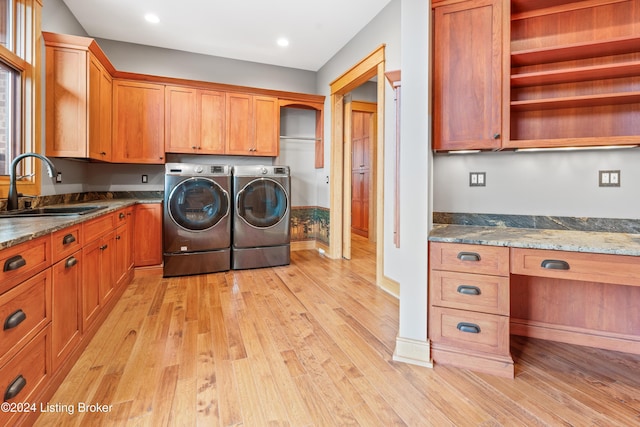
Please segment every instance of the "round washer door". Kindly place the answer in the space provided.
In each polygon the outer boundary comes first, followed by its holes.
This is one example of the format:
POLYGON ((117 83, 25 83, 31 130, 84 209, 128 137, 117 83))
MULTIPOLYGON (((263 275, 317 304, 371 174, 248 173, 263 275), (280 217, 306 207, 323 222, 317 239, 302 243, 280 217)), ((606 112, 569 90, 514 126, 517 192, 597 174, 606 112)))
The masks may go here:
POLYGON ((215 226, 228 215, 230 203, 228 192, 213 180, 205 178, 191 178, 179 183, 170 193, 167 209, 171 218, 178 226, 189 231, 205 231, 215 226))
POLYGON ((285 216, 288 210, 288 196, 282 185, 275 181, 267 178, 261 178, 250 182, 238 193, 236 201, 237 215, 250 225, 257 228, 266 228, 271 227, 279 223, 285 216))

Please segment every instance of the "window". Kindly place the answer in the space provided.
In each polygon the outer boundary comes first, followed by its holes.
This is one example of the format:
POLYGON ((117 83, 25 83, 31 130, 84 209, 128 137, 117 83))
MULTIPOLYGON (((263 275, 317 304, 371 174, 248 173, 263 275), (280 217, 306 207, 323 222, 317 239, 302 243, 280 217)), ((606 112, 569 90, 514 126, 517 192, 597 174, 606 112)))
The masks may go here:
MULTIPOLYGON (((40 152, 40 130, 41 116, 39 103, 40 97, 40 30, 41 0, 0 0, 0 197, 7 197, 9 168, 13 158, 25 152, 40 152)), ((38 174, 32 176, 32 172, 41 170, 34 167, 33 159, 25 159, 21 164, 17 174, 30 176, 18 182, 18 192, 35 195, 40 193, 40 182, 38 174)))

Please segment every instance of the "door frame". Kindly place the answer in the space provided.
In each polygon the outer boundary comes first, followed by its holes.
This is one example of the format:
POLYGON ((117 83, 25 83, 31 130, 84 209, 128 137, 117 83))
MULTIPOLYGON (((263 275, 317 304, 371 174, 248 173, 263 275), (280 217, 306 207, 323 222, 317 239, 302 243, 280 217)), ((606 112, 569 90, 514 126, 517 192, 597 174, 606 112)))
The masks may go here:
POLYGON ((345 242, 348 246, 346 254, 350 256, 350 239, 345 239, 345 228, 348 226, 350 236, 350 198, 346 201, 345 186, 345 159, 351 157, 345 155, 344 127, 344 96, 364 83, 375 77, 377 78, 377 133, 376 137, 377 143, 375 173, 375 184, 376 188, 375 199, 376 208, 375 219, 376 251, 376 285, 383 286, 384 218, 383 214, 384 208, 384 133, 385 77, 384 73, 385 59, 385 47, 384 43, 336 79, 330 83, 331 123, 332 141, 331 145, 330 196, 330 228, 328 256, 332 258, 342 258, 345 254, 345 242), (348 207, 348 224, 345 224, 345 212, 348 207))

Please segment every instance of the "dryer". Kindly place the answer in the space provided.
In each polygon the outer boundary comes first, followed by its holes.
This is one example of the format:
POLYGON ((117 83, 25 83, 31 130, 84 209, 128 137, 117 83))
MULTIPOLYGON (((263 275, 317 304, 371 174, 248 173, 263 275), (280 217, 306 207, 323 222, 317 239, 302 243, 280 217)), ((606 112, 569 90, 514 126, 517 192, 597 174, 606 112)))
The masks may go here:
POLYGON ((290 220, 291 216, 290 195, 290 170, 288 166, 243 166, 233 166, 232 172, 233 176, 234 206, 232 242, 232 269, 246 269, 290 264, 290 220))
POLYGON ((179 163, 167 163, 165 167, 164 220, 163 253, 165 277, 209 273, 229 270, 231 265, 231 196, 231 168, 227 165, 214 165, 179 163))

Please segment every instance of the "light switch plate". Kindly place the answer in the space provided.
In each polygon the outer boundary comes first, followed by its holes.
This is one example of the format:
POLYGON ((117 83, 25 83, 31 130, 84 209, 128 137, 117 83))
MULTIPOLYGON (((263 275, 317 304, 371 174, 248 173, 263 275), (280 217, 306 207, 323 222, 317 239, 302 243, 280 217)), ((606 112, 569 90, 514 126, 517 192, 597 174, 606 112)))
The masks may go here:
POLYGON ((486 186, 486 172, 470 172, 469 177, 469 186, 472 187, 486 186))
POLYGON ((620 187, 621 170, 599 170, 599 187, 620 187))

